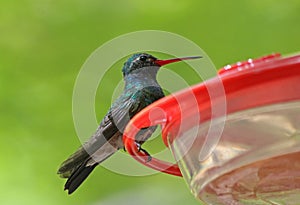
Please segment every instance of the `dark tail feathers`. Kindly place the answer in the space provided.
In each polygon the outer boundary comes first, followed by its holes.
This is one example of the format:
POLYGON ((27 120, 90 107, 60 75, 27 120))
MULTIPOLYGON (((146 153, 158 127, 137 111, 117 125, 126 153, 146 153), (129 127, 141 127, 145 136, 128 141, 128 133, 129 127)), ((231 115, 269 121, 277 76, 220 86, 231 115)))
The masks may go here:
POLYGON ((65 185, 64 190, 68 190, 68 194, 72 194, 82 183, 89 175, 98 164, 99 163, 96 163, 90 166, 86 166, 86 165, 89 160, 90 159, 88 159, 77 168, 71 175, 68 179, 65 185))

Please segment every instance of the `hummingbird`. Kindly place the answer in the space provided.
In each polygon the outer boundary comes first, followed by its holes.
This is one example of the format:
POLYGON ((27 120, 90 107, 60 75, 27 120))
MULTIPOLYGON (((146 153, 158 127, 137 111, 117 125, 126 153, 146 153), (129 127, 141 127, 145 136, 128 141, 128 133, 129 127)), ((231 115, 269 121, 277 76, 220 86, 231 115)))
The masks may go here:
MULTIPOLYGON (((125 83, 124 90, 111 106, 98 127, 95 133, 91 136, 89 140, 82 145, 79 149, 62 163, 57 173, 63 178, 67 178, 64 188, 64 190, 68 190, 68 194, 72 194, 76 190, 95 168, 99 164, 111 156, 120 149, 124 149, 124 145, 122 140, 123 132, 130 119, 144 108, 154 102, 165 96, 161 87, 157 81, 156 77, 160 67, 172 63, 185 60, 200 58, 202 56, 198 56, 160 60, 150 54, 144 53, 138 53, 132 55, 124 64, 122 69, 123 79, 125 83)), ((148 160, 151 160, 151 155, 145 150, 141 146, 152 134, 155 130, 157 126, 152 126, 140 130, 136 137, 136 144, 140 151, 149 156, 148 160)))

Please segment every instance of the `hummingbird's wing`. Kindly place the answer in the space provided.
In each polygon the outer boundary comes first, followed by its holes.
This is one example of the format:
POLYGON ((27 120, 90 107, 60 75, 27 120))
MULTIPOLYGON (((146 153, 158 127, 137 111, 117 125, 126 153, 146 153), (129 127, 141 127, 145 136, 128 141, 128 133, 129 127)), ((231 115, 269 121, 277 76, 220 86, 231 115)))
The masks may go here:
POLYGON ((59 175, 64 178, 68 178, 68 179, 65 185, 65 190, 68 190, 69 194, 73 193, 89 175, 97 165, 106 159, 117 151, 121 147, 123 147, 122 138, 122 133, 125 127, 129 120, 127 112, 132 104, 133 100, 129 99, 125 102, 121 104, 123 109, 118 109, 117 104, 118 103, 114 103, 110 110, 101 122, 99 126, 93 136, 73 154, 69 158, 63 162, 58 171, 59 175))
POLYGON ((74 172, 77 168, 81 166, 83 162, 87 162, 87 161, 93 154, 110 140, 113 136, 118 137, 122 132, 129 119, 126 119, 128 115, 125 108, 129 109, 133 101, 129 98, 123 101, 122 105, 124 109, 119 109, 115 102, 109 111, 103 119, 95 132, 88 141, 83 144, 76 152, 69 156, 67 160, 62 163, 58 171, 59 175, 64 178, 69 178, 74 172), (118 124, 114 123, 115 120, 118 124))
MULTIPOLYGON (((143 92, 139 91, 133 94, 128 92, 123 94, 114 102, 109 111, 103 119, 95 132, 88 141, 83 144, 76 152, 69 156, 67 160, 62 163, 58 171, 59 175, 64 178, 69 178, 76 169, 81 166, 82 163, 87 161, 93 154, 108 142, 111 138, 116 137, 121 138, 124 130, 131 117, 136 113, 142 109, 142 93, 143 92)), ((101 158, 100 160, 97 156, 98 162, 101 162, 101 158)), ((107 158, 107 156, 103 156, 103 158, 107 158)), ((118 147, 121 148, 122 146, 118 147)))

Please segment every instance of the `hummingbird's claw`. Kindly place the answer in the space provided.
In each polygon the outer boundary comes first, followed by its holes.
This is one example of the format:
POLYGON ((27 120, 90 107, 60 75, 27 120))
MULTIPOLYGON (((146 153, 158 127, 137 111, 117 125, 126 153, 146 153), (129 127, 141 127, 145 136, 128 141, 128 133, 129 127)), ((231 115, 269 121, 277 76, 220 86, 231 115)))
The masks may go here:
POLYGON ((147 156, 148 157, 146 161, 146 162, 150 162, 152 159, 151 155, 144 149, 141 147, 141 144, 136 142, 136 143, 138 150, 139 151, 140 151, 144 152, 147 156))

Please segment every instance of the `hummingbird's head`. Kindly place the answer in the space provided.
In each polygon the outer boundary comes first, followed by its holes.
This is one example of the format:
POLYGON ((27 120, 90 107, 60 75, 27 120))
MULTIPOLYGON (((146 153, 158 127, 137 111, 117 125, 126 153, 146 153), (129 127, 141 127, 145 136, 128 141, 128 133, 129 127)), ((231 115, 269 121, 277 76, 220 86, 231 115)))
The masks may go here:
POLYGON ((137 72, 143 68, 144 69, 148 67, 152 69, 154 68, 156 71, 156 73, 160 66, 160 65, 156 63, 157 58, 149 54, 145 53, 139 53, 132 55, 124 64, 122 71, 124 76, 128 75, 132 73, 137 72))
POLYGON ((136 53, 138 54, 133 54, 124 64, 122 71, 124 77, 129 75, 130 74, 134 73, 149 74, 153 77, 155 77, 157 72, 161 66, 180 61, 194 59, 201 58, 201 56, 197 56, 178 58, 168 59, 164 60, 160 60, 149 54, 145 53, 136 53))

